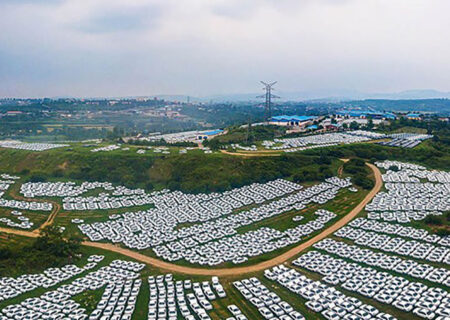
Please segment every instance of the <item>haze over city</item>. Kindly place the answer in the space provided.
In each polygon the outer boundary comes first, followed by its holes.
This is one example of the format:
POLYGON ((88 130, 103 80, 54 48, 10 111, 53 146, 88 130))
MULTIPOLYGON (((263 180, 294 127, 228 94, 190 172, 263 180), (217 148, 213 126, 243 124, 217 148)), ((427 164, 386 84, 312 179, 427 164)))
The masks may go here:
POLYGON ((356 92, 384 93, 415 89, 432 89, 446 92, 450 91, 450 42, 445 38, 450 26, 450 2, 443 0, 364 0, 289 0, 285 1, 265 0, 226 0, 216 1, 198 0, 168 1, 68 0, 2 0, 0 4, 0 97, 44 97, 67 96, 79 97, 128 96, 171 94, 202 96, 259 92, 258 80, 278 80, 282 89, 287 92, 305 92, 308 97, 352 94, 356 92))

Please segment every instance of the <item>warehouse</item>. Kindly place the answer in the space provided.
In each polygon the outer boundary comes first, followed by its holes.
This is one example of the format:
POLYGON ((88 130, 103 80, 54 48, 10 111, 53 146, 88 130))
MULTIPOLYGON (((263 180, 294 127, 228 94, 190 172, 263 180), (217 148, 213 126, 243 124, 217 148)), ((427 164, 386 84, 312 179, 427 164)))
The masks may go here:
POLYGON ((275 116, 270 119, 270 124, 274 125, 283 126, 296 127, 305 128, 313 124, 313 121, 318 117, 310 116, 302 116, 294 115, 292 116, 282 115, 280 116, 275 116))

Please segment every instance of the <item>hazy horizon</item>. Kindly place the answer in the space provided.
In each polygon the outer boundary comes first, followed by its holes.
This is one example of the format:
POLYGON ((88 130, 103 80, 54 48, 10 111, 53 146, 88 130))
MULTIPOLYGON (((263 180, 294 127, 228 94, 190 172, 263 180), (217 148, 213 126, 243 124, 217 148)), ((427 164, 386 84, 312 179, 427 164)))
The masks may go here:
POLYGON ((216 1, 198 0, 175 1, 133 0, 128 1, 112 0, 2 0, 0 4, 0 25, 3 31, 0 35, 0 97, 117 97, 167 95, 206 96, 260 92, 259 80, 279 80, 277 89, 284 92, 320 92, 324 95, 342 92, 388 94, 417 89, 430 89, 450 93, 450 43, 442 36, 450 27, 450 19, 446 16, 450 9, 450 2, 443 0, 284 0, 220 0, 216 1))

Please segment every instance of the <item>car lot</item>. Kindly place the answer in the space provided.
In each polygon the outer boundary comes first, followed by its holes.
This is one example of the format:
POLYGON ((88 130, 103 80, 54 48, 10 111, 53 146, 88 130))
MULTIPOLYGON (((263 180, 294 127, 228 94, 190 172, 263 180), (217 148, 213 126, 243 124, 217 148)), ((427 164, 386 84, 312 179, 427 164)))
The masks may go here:
MULTIPOLYGON (((211 281, 194 282, 190 279, 180 280, 175 280, 172 274, 166 274, 164 275, 150 276, 148 279, 149 287, 148 320, 169 319, 180 319, 193 320, 197 319, 206 320, 210 320, 211 318, 209 313, 214 309, 213 302, 226 297, 227 295, 222 285, 221 285, 218 277, 213 277, 211 281)), ((232 315, 236 316, 236 319, 245 320, 248 318, 235 306, 229 306, 228 308, 232 315)))
POLYGON ((450 247, 450 236, 442 236, 437 234, 433 234, 424 229, 409 226, 405 226, 401 224, 396 223, 380 222, 363 218, 357 218, 347 225, 348 226, 370 231, 375 231, 375 232, 393 235, 397 235, 403 237, 438 244, 444 246, 450 247))
POLYGON ((115 243, 121 243, 128 247, 141 250, 152 248, 156 255, 168 261, 184 260, 191 263, 214 266, 225 262, 241 263, 247 261, 249 257, 253 257, 285 247, 298 242, 305 236, 323 228, 330 221, 336 217, 334 213, 323 210, 316 211, 313 220, 282 231, 273 228, 263 227, 240 234, 239 228, 294 210, 302 210, 310 203, 323 204, 335 198, 340 189, 351 187, 351 181, 334 177, 320 184, 304 189, 299 185, 285 180, 277 180, 263 184, 255 184, 220 194, 206 195, 189 195, 178 192, 166 192, 155 195, 153 199, 156 208, 145 211, 131 212, 113 216, 109 221, 78 225, 79 229, 92 241, 109 241, 115 243), (254 205, 254 208, 229 215, 234 211, 247 205, 254 205), (190 222, 190 226, 178 228, 178 225, 190 222))
POLYGON ((443 246, 415 240, 407 240, 400 237, 392 237, 387 235, 346 226, 335 232, 334 235, 341 238, 351 240, 355 242, 355 244, 367 246, 381 251, 394 253, 398 255, 445 264, 450 264, 450 248, 443 246))
MULTIPOLYGON (((315 313, 319 313, 325 318, 329 320, 348 319, 379 319, 394 320, 395 318, 388 314, 382 312, 371 305, 367 304, 356 298, 345 294, 335 288, 320 281, 315 281, 296 270, 282 265, 264 271, 265 277, 278 283, 289 290, 303 300, 308 308, 315 313)), ((297 260, 293 264, 301 265, 303 260, 297 260)))
MULTIPOLYGON (((395 276, 385 272, 381 272, 371 267, 364 267, 356 263, 350 263, 338 258, 334 258, 328 255, 315 251, 310 251, 294 261, 293 264, 319 274, 323 276, 323 280, 331 283, 335 286, 339 284, 345 290, 357 293, 367 298, 375 300, 383 304, 388 304, 402 311, 407 313, 411 312, 423 318, 432 319, 439 315, 444 316, 449 308, 450 297, 449 292, 440 288, 428 286, 420 282, 413 282, 399 276, 395 276)), ((374 312, 371 316, 375 316, 378 312, 374 312)))
POLYGON ((22 210, 41 211, 52 211, 52 204, 48 202, 38 202, 9 199, 4 198, 5 193, 13 184, 17 183, 17 180, 21 178, 16 176, 11 176, 7 174, 2 174, 0 182, 0 207, 22 210))
POLYGON ((92 152, 107 152, 120 149, 121 148, 120 145, 109 145, 105 146, 96 148, 89 150, 92 152))
POLYGON ((17 149, 31 151, 44 151, 52 149, 64 147, 68 147, 70 145, 65 144, 61 144, 41 143, 26 143, 18 141, 0 141, 0 147, 5 148, 17 149))
MULTIPOLYGON (((239 291, 244 298, 246 300, 253 305, 264 319, 296 320, 305 320, 305 317, 299 312, 295 310, 290 304, 283 300, 274 292, 270 290, 256 277, 251 277, 253 278, 239 280, 233 282, 233 286, 239 291)), ((237 316, 240 311, 236 310, 237 311, 232 313, 237 316)))
POLYGON ((418 145, 425 140, 429 139, 433 137, 432 135, 423 134, 405 133, 400 133, 396 134, 392 134, 388 136, 393 140, 380 142, 379 144, 387 146, 399 147, 406 148, 413 148, 418 145))
MULTIPOLYGON (((59 272, 52 269, 46 270, 46 275, 52 273, 58 280, 43 282, 47 285, 43 288, 50 288, 65 280, 72 278, 86 271, 84 275, 54 289, 47 291, 39 296, 28 298, 18 303, 8 305, 1 310, 3 319, 14 319, 18 320, 25 319, 65 319, 82 320, 88 318, 86 310, 73 300, 74 296, 89 290, 96 290, 105 287, 102 297, 93 313, 89 319, 131 319, 142 281, 138 279, 140 271, 144 268, 143 264, 130 261, 114 260, 108 265, 95 270, 89 271, 95 267, 97 262, 102 260, 103 256, 90 256, 87 264, 81 269, 73 266, 63 267, 64 276, 59 272), (101 314, 105 316, 100 318, 101 314)), ((16 286, 26 281, 19 277, 16 286)), ((34 281, 39 282, 37 277, 34 281)), ((27 279, 31 277, 26 275, 27 279)))
POLYGON ((317 243, 312 247, 340 257, 344 259, 349 259, 355 262, 375 267, 389 271, 393 271, 404 275, 413 277, 419 280, 425 280, 450 287, 450 270, 444 268, 440 268, 424 263, 415 261, 411 259, 406 259, 393 255, 389 255, 372 250, 363 248, 359 246, 347 244, 347 243, 328 238, 317 243))
POLYGON ((103 258, 103 256, 90 256, 88 259, 88 263, 82 267, 78 267, 72 264, 68 264, 59 268, 49 268, 38 274, 24 274, 17 278, 5 277, 0 277, 0 301, 17 297, 24 293, 41 287, 44 288, 48 288, 74 277, 87 270, 94 268, 103 258))
POLYGON ((419 221, 431 215, 439 216, 445 212, 450 210, 450 173, 445 171, 430 170, 418 165, 393 161, 376 162, 377 166, 387 171, 382 176, 386 192, 379 192, 371 203, 365 207, 368 212, 368 218, 376 220, 395 221, 402 223, 408 223, 412 221, 419 221), (393 171, 389 168, 397 168, 393 171))
POLYGON ((364 142, 372 140, 372 137, 367 135, 363 135, 361 130, 360 134, 344 133, 334 133, 318 134, 300 137, 293 138, 275 139, 271 141, 265 141, 261 144, 267 149, 274 150, 285 150, 290 149, 290 151, 297 151, 320 147, 324 147, 342 144, 348 144, 355 143, 364 142))

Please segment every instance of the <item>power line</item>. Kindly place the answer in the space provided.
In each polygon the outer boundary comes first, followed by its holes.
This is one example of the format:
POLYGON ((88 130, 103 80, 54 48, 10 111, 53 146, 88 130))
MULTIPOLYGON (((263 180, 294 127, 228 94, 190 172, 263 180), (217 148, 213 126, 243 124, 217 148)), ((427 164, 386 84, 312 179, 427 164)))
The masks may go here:
POLYGON ((274 89, 273 86, 278 82, 276 81, 271 83, 267 83, 262 81, 260 81, 264 86, 263 90, 265 90, 265 94, 260 96, 257 96, 257 98, 265 98, 265 102, 264 119, 265 121, 269 121, 272 116, 272 99, 275 98, 281 98, 271 93, 274 89))

